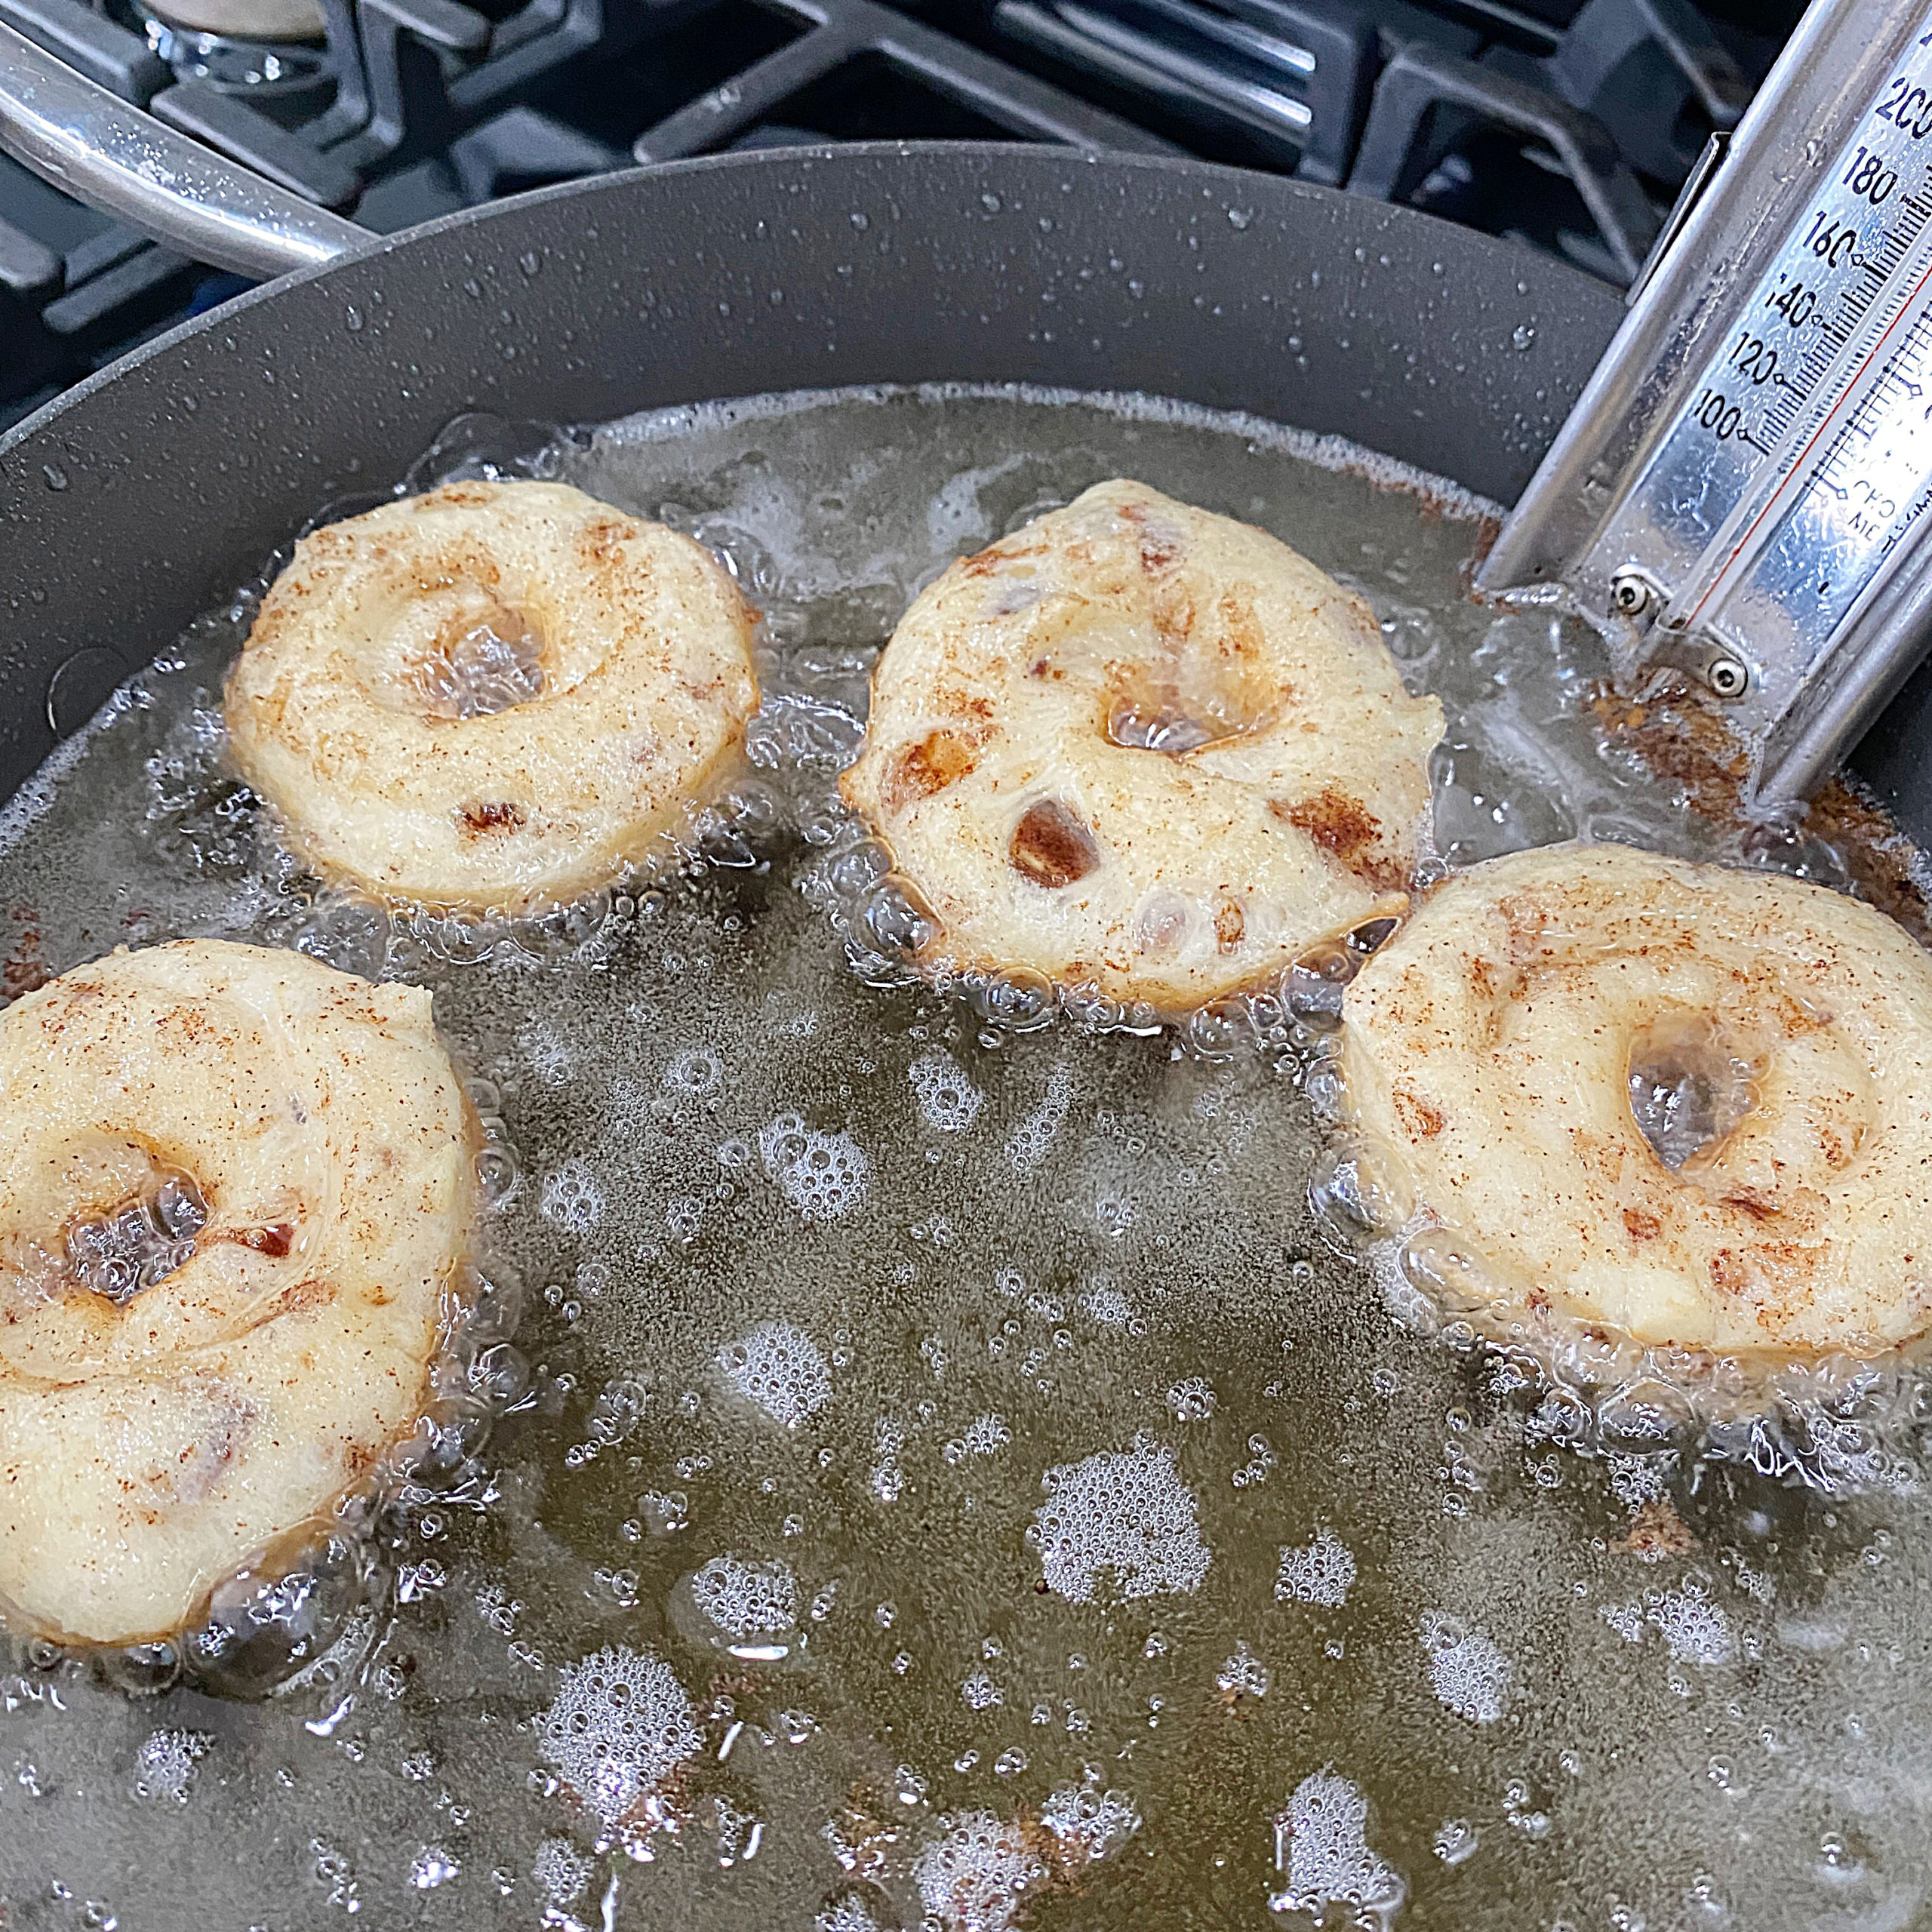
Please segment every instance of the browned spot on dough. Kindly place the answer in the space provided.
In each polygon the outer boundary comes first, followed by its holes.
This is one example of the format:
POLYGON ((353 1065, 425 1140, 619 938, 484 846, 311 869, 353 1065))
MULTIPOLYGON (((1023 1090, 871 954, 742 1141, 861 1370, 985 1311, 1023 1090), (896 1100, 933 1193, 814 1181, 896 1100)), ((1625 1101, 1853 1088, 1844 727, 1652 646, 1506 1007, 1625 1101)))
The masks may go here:
POLYGON ((1177 584, 1164 588, 1155 594, 1151 614, 1155 631, 1164 642, 1174 648, 1186 643, 1192 638, 1196 615, 1192 598, 1177 584))
POLYGON ((1614 1185, 1621 1180, 1625 1162, 1625 1149, 1622 1140, 1613 1135, 1598 1134, 1577 1127, 1569 1131, 1574 1154, 1579 1161, 1614 1185))
POLYGON ((891 765, 881 788, 882 801, 888 810, 897 810, 934 795, 971 772, 977 763, 977 752, 968 740, 952 731, 938 730, 900 752, 891 765))
POLYGON ((1657 1217, 1639 1209, 1627 1208, 1623 1211, 1623 1218, 1627 1230, 1633 1238, 1639 1240, 1654 1239, 1661 1232, 1662 1222, 1657 1217))
POLYGON ((1016 826, 1009 845, 1009 862, 1024 878, 1044 887, 1057 890, 1089 874, 1099 863, 1099 851, 1091 830, 1074 813, 1055 800, 1039 800, 1029 808, 1016 826))
POLYGON ((1760 1271, 1778 1277, 1780 1289, 1787 1292, 1801 1282, 1808 1282, 1815 1275, 1824 1255, 1821 1248, 1792 1241, 1761 1243, 1749 1251, 1760 1271))
MULTIPOLYGON (((304 559, 333 560, 352 554, 357 547, 358 534, 348 529, 344 523, 327 526, 298 540, 297 556, 304 559)), ((288 586, 292 593, 303 595, 312 594, 313 585, 298 579, 289 581, 288 586)), ((283 586, 276 586, 278 593, 283 586)))
POLYGON ((13 949, 0 967, 0 998, 8 1002, 47 984, 51 977, 41 958, 42 936, 37 924, 29 921, 23 928, 13 949))
POLYGON ((1445 1124, 1445 1118, 1439 1109, 1408 1088, 1398 1087, 1393 1091, 1392 1102, 1395 1111, 1411 1140, 1432 1138, 1441 1134, 1445 1124))
POLYGON ((1242 581, 1228 586, 1218 601, 1217 610, 1225 629, 1226 651, 1237 658, 1260 660, 1265 652, 1265 635, 1254 611, 1254 586, 1242 581))
POLYGON ((1224 953, 1234 951, 1244 935, 1244 914, 1241 905, 1231 900, 1223 900, 1217 909, 1214 926, 1219 949, 1224 953))
POLYGON ((419 513, 445 506, 461 506, 487 505, 493 501, 495 486, 484 481, 449 483, 417 499, 415 506, 419 513))
MULTIPOLYGON (((620 517, 598 518, 582 528, 578 539, 580 553, 586 564, 595 570, 617 561, 623 545, 638 532, 638 526, 629 518, 620 517)), ((648 555, 641 554, 631 562, 641 578, 653 575, 651 561, 648 555)))
POLYGON ((278 1298, 275 1312, 278 1315, 303 1313, 328 1306, 334 1299, 336 1291, 332 1283, 311 1278, 285 1289, 278 1298))
POLYGON ((1039 543, 1023 544, 1003 540, 959 560, 956 568, 968 576, 982 576, 993 574, 1004 564, 1019 558, 1044 554, 1047 546, 1039 543))
POLYGON ((528 822, 528 808, 510 801, 474 801, 460 808, 460 820, 466 836, 476 838, 487 835, 515 830, 528 822))
POLYGON ((502 569, 494 558, 482 552, 467 550, 457 553, 434 553, 426 555, 407 555, 395 561, 418 595, 425 597, 460 588, 466 592, 479 589, 492 595, 501 586, 502 569))
POLYGON ((276 1259, 288 1256, 293 1245, 294 1230, 291 1224, 281 1223, 261 1227, 229 1231, 217 1237, 276 1259))
POLYGON ((1724 1197, 1722 1205, 1739 1209, 1757 1221, 1763 1222, 1774 1219, 1780 1211, 1777 1207, 1746 1192, 1724 1197))
POLYGON ((171 1042, 177 1041, 185 1046, 197 1046, 205 1043, 220 1044, 220 1036, 202 1009, 183 1005, 164 1014, 155 1022, 156 1032, 171 1042))
POLYGON ((1718 1294, 1734 1300, 1746 1297, 1751 1287, 1751 1271, 1744 1254, 1737 1249, 1727 1248, 1718 1251, 1712 1258, 1709 1270, 1713 1288, 1718 1294))
POLYGON ((1632 1554, 1647 1562, 1654 1562, 1668 1556, 1682 1556, 1697 1547, 1697 1540, 1681 1519, 1669 1497, 1659 1496, 1645 1503, 1635 1514, 1627 1534, 1610 1543, 1613 1552, 1632 1554))
POLYGON ((1123 506, 1120 513, 1124 520, 1135 526, 1139 534, 1140 558, 1143 571, 1152 576, 1171 568, 1180 555, 1180 546, 1177 534, 1147 529, 1148 509, 1143 504, 1131 503, 1123 506))
POLYGON ((1331 786, 1309 798, 1285 804, 1271 800, 1270 810, 1307 834, 1316 844, 1334 855, 1344 866, 1372 884, 1393 891, 1401 885, 1399 869, 1387 860, 1376 857, 1374 849, 1380 830, 1380 823, 1361 801, 1331 786))
POLYGON ((1549 957, 1552 951, 1548 937, 1552 915, 1539 901, 1524 894, 1512 894, 1500 899, 1497 907, 1506 924, 1511 963, 1520 971, 1549 957))

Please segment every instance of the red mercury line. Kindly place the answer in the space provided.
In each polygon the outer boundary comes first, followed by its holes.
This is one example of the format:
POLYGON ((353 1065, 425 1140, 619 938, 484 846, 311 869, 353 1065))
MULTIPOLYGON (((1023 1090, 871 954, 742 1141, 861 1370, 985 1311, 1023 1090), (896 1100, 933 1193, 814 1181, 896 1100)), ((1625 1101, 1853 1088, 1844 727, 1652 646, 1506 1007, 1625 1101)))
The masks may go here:
POLYGON ((1685 626, 1694 623, 1734 563, 1765 519, 1779 508, 1793 480, 1799 475, 1817 442, 1838 420, 1845 398, 1850 395, 1887 343, 1894 331, 1907 320, 1915 300, 1932 280, 1932 263, 1929 263, 1916 283, 1906 292, 1898 313, 1860 364, 1841 393, 1841 403, 1829 411, 1795 458, 1785 481, 1744 531, 1690 614, 1685 626))

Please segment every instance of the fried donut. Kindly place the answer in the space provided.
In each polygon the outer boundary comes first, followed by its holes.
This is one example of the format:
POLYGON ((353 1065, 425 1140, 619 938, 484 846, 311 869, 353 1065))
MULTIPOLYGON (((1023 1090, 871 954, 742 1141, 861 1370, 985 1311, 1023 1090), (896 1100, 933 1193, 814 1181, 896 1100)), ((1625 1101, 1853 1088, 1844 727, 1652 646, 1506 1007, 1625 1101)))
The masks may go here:
POLYGON ((1280 971, 1314 942, 1402 910, 1431 793, 1427 758, 1443 725, 1439 702, 1407 695, 1368 606, 1271 535, 1115 480, 949 568, 908 610, 875 668, 865 750, 842 780, 844 796, 885 841, 940 929, 921 958, 945 970, 1030 971, 1170 1012, 1187 1009, 1280 971))
POLYGON ((1875 1354, 1932 1327, 1932 959, 1890 918, 1851 898, 1789 877, 1680 863, 1623 847, 1565 845, 1520 853, 1475 866, 1444 883, 1349 986, 1343 1002, 1343 1086, 1356 1128, 1408 1180, 1420 1212, 1447 1228, 1512 1320, 1553 1312, 1656 1344, 1714 1352, 1875 1354))
POLYGON ((328 1510, 423 1414, 446 1303, 466 1280, 475 1210, 474 1120, 461 1083, 433 1029, 428 992, 371 983, 291 952, 193 940, 110 956, 69 971, 0 1012, 0 1601, 30 1629, 93 1644, 152 1640, 180 1629, 224 1575, 328 1510))
POLYGON ((696 542, 558 485, 521 481, 457 483, 325 528, 304 538, 266 596, 226 685, 224 709, 235 756, 248 783, 277 811, 291 845, 325 875, 387 899, 474 911, 516 911, 581 897, 645 857, 739 747, 759 697, 750 653, 753 616, 724 568, 696 542))

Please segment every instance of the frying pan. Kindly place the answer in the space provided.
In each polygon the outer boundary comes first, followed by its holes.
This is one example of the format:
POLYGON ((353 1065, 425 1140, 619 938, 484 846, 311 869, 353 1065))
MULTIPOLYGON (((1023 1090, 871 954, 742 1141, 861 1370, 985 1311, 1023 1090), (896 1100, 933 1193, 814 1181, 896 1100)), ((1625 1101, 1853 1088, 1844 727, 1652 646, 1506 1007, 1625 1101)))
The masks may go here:
MULTIPOLYGON (((267 189, 108 99, 0 28, 0 142, 79 193, 202 257, 278 278, 138 351, 22 424, 0 447, 0 792, 11 792, 121 682, 333 500, 396 483, 448 420, 469 410, 565 423, 600 420, 665 405, 809 386, 949 380, 1149 392, 1342 435, 1507 503, 1524 485, 1622 317, 1614 290, 1525 250, 1415 214, 1299 183, 1183 161, 968 144, 765 151, 625 173, 512 198, 380 241, 267 189)), ((1857 761, 1915 837, 1932 835, 1932 779, 1915 768, 1922 680, 1897 701, 1857 761)))

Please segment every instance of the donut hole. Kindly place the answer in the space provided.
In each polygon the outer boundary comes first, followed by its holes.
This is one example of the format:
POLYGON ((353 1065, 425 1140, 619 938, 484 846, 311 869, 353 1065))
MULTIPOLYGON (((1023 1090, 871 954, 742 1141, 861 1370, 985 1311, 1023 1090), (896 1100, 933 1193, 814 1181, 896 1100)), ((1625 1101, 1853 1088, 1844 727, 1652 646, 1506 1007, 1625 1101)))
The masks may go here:
POLYGON ((435 648, 414 668, 424 709, 432 715, 458 721, 496 715, 539 697, 544 687, 541 640, 526 613, 491 599, 486 611, 464 613, 445 629, 435 648))
POLYGON ((1192 653, 1169 656, 1163 660, 1114 665, 1109 667, 1105 727, 1106 737, 1117 746, 1179 756, 1214 743, 1251 733, 1269 721, 1275 709, 1268 694, 1254 688, 1257 681, 1218 658, 1192 653))
POLYGON ((466 575, 457 574, 431 583, 407 586, 389 624, 377 626, 378 665, 372 686, 378 700, 390 709, 454 722, 494 715, 542 696, 546 688, 544 628, 534 614, 466 575))
MULTIPOLYGON (((65 1141, 45 1164, 28 1161, 17 1183, 25 1214, 0 1232, 0 1335, 38 1310, 64 1303, 79 1306, 98 1300, 121 1308, 142 1291, 165 1279, 189 1260, 211 1216, 209 1205, 194 1175, 140 1138, 84 1137, 65 1141)), ((17 1331, 31 1343, 30 1328, 17 1331)))
POLYGON ((192 1176, 178 1169, 155 1168, 149 1187, 103 1211, 69 1223, 66 1230, 66 1259, 69 1272, 85 1288, 118 1306, 171 1274, 193 1254, 195 1240, 210 1219, 207 1203, 192 1176))
POLYGON ((1674 1174, 1693 1169, 1713 1159, 1757 1103, 1764 1069, 1755 1059, 1743 1053, 1719 1022, 1711 1015, 1678 1012, 1659 1017, 1636 1035, 1632 1043, 1628 1069, 1629 1105, 1638 1128, 1663 1164, 1674 1174))
POLYGON ((1131 698, 1116 703, 1109 713, 1106 735, 1115 745, 1180 755, 1232 733, 1227 729, 1191 715, 1176 706, 1146 706, 1131 698))

